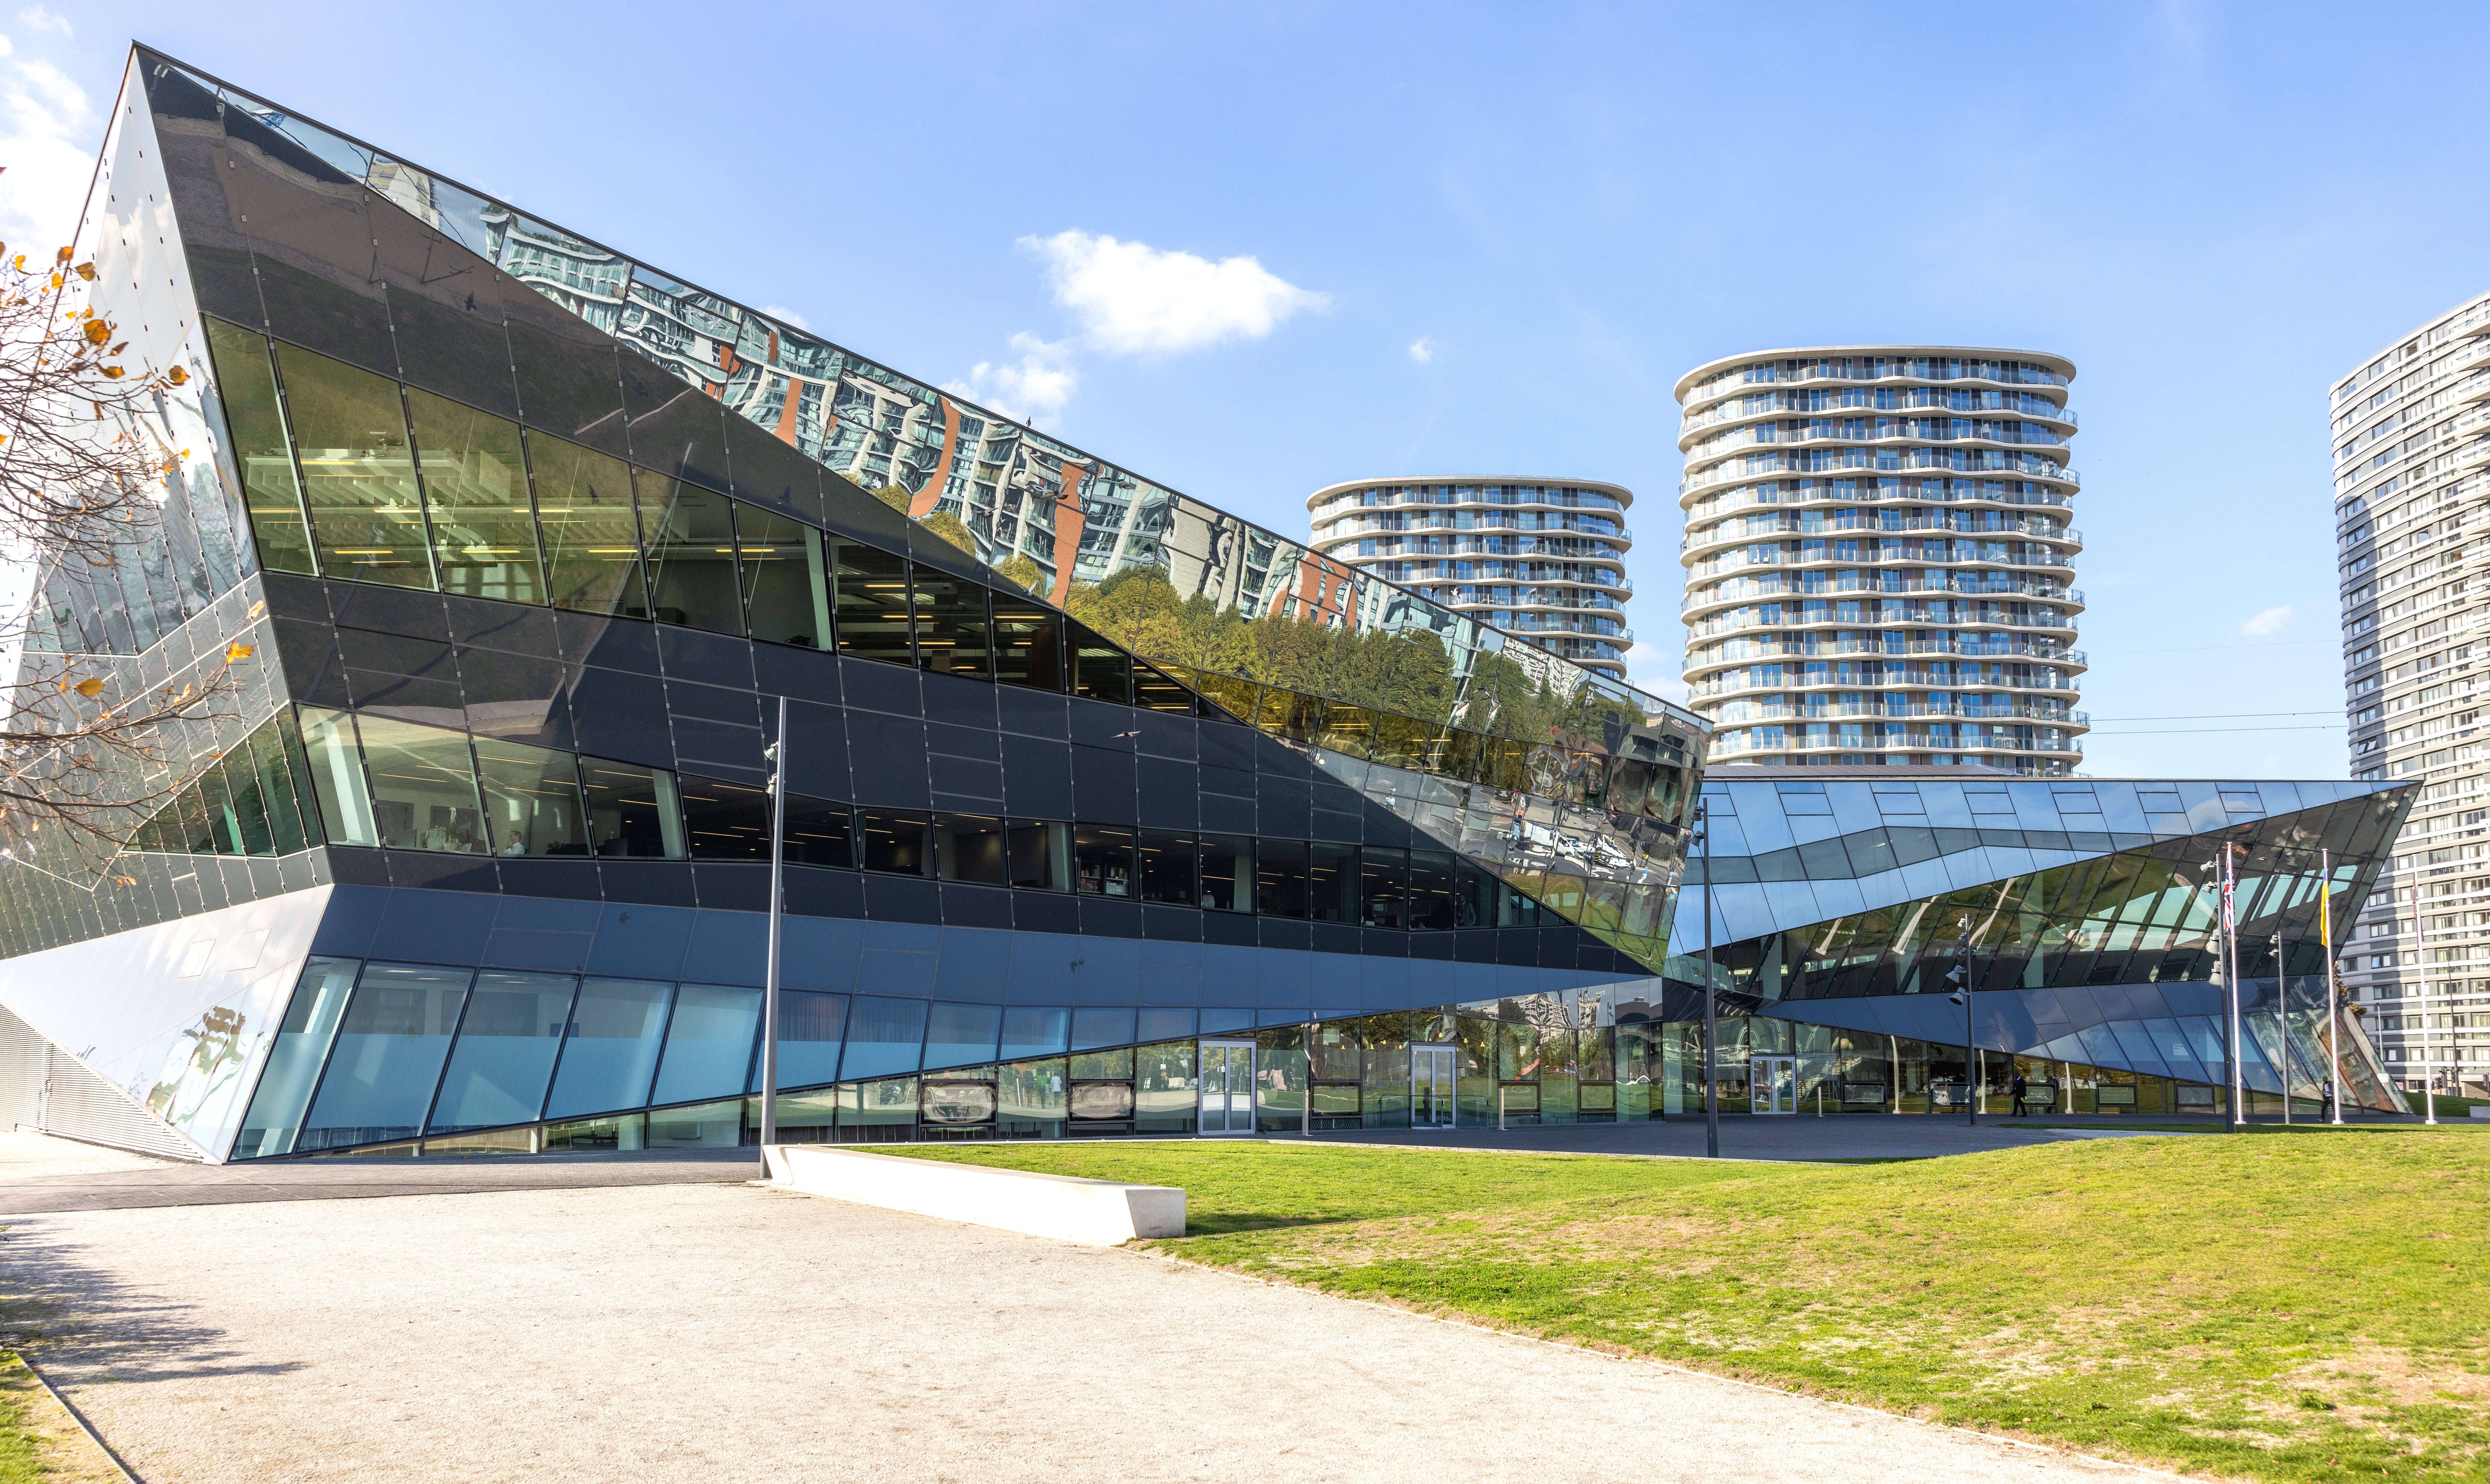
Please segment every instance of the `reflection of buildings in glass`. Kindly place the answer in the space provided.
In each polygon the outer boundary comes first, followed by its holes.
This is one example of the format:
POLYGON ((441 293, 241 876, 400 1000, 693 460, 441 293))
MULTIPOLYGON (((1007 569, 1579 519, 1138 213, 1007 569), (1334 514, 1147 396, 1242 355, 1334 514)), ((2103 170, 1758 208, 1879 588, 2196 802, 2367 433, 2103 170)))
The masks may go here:
POLYGON ((1633 637, 1623 612, 1631 592, 1621 561, 1632 540, 1623 521, 1633 494, 1622 485, 1589 480, 1499 482, 1433 479, 1420 481, 1360 480, 1327 486, 1308 497, 1316 548, 1338 560, 1413 587, 1433 599, 1597 672, 1620 678, 1633 637))
POLYGON ((497 204, 486 207, 481 216, 488 245, 484 254, 500 268, 598 329, 612 334, 619 324, 632 266, 626 259, 497 204))

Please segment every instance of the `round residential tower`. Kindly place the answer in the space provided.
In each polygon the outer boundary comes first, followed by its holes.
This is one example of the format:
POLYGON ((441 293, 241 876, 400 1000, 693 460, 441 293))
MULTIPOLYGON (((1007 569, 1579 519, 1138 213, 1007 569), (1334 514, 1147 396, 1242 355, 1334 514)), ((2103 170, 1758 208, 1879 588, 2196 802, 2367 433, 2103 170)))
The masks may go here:
POLYGON ((2073 364, 2049 353, 1928 346, 1839 346, 1755 352, 1708 362, 1681 377, 1685 593, 1689 704, 1717 726, 1709 754, 1714 764, 1981 764, 2031 773, 2063 774, 2079 766, 2086 715, 2075 708, 2085 656, 2072 647, 2083 596, 2069 586, 2081 538, 2069 522, 2078 476, 2065 461, 2076 420, 2065 404, 2073 364))

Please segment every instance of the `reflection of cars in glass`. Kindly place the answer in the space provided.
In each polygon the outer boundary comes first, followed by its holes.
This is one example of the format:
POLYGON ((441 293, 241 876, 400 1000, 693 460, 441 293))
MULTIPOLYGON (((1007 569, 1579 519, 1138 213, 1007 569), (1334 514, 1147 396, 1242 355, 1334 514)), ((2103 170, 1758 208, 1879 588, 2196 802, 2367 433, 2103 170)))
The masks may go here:
POLYGON ((1070 1091, 1069 1115, 1075 1120, 1101 1120, 1128 1119, 1133 1115, 1135 1100, 1132 1085, 1122 1082, 1076 1082, 1070 1091))
POLYGON ((995 1084, 980 1082, 927 1082, 921 1084, 920 1112, 925 1122, 945 1125, 974 1124, 992 1120, 999 1105, 995 1084))

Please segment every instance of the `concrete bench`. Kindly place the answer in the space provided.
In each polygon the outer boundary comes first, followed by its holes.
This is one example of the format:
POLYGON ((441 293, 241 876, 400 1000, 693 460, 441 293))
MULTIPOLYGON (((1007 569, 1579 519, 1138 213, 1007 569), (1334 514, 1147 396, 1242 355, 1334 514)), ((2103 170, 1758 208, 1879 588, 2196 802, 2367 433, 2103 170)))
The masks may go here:
POLYGON ((1174 1237, 1184 1234, 1186 1194, 1182 1188, 1128 1184, 940 1160, 880 1154, 834 1147, 779 1145, 765 1149, 772 1182, 793 1190, 887 1208, 1085 1244, 1111 1246, 1141 1237, 1174 1237))

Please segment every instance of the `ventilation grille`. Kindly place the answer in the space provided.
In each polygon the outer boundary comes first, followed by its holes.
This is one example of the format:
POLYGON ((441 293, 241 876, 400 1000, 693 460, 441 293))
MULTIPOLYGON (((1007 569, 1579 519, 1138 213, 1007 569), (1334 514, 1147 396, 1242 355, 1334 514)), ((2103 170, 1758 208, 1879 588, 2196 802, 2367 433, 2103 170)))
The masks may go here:
POLYGON ((171 1159, 201 1163, 200 1151, 114 1085, 72 1057, 15 1014, 0 1007, 0 1126, 32 1129, 171 1159))

